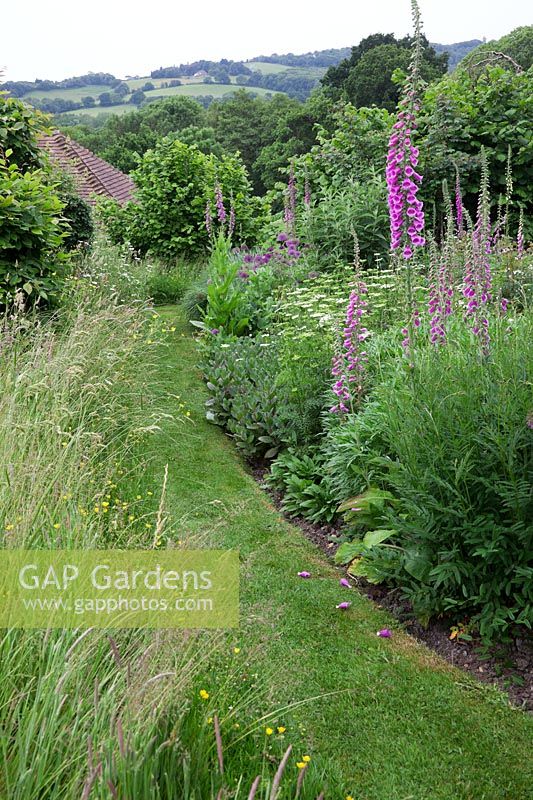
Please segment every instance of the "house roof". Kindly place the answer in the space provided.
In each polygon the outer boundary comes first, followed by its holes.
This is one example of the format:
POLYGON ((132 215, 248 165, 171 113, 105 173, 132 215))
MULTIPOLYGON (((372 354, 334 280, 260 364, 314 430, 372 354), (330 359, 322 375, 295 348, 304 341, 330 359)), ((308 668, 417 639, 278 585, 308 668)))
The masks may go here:
POLYGON ((59 131, 55 131, 53 134, 40 137, 39 145, 48 152, 52 160, 72 176, 81 196, 90 203, 94 204, 97 196, 109 197, 116 200, 122 204, 134 198, 135 184, 131 178, 59 131))

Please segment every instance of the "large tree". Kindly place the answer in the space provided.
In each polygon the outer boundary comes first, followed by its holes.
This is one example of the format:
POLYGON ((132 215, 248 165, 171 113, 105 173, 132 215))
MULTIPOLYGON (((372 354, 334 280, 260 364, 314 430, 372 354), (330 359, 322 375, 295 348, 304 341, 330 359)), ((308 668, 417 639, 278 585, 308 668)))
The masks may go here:
MULTIPOLYGON (((393 79, 393 74, 397 68, 405 72, 408 66, 413 42, 412 37, 408 36, 398 39, 392 34, 373 34, 360 42, 357 46, 353 47, 350 58, 343 60, 338 66, 329 68, 322 80, 323 86, 334 99, 344 99, 358 106, 368 106, 375 105, 393 110, 399 100, 400 86, 393 79)), ((438 55, 424 36, 422 40, 423 51, 421 69, 422 77, 429 82, 439 78, 447 71, 448 55, 444 53, 438 55)))

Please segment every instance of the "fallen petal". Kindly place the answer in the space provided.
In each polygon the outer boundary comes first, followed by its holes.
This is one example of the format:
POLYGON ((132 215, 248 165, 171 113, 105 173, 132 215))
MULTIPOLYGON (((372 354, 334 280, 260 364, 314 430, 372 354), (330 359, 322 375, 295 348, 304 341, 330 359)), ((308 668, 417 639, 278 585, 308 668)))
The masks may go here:
POLYGON ((345 602, 342 602, 335 607, 338 609, 345 610, 349 608, 351 606, 351 602, 343 601, 345 602))
POLYGON ((379 637, 386 638, 391 638, 392 634, 392 632, 388 629, 383 629, 379 631, 375 634, 379 637))
POLYGON ((339 582, 341 586, 348 588, 351 588, 351 584, 349 582, 346 578, 341 578, 339 582))
POLYGON ((298 572, 298 576, 302 578, 310 578, 311 576, 311 574, 309 572, 305 571, 300 571, 302 572, 298 572))

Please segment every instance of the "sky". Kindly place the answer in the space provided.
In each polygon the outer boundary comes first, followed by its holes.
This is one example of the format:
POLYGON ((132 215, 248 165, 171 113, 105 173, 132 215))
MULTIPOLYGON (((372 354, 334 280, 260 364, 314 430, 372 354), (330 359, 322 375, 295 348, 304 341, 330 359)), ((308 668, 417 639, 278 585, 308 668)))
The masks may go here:
MULTIPOLYGON (((54 0, 50 4, 39 0, 3 1, 0 52, 0 71, 4 71, 4 80, 61 79, 94 71, 110 72, 119 77, 148 75, 152 69, 201 59, 216 60, 223 58, 239 60, 275 53, 302 53, 315 50, 352 46, 371 33, 379 32, 403 35, 411 31, 410 0, 330 0, 312 3, 307 0, 203 0, 142 0, 86 0, 83 4, 73 0, 54 0)), ((531 3, 527 0, 419 0, 426 36, 433 42, 450 43, 472 39, 497 39, 518 26, 532 24, 531 3)))

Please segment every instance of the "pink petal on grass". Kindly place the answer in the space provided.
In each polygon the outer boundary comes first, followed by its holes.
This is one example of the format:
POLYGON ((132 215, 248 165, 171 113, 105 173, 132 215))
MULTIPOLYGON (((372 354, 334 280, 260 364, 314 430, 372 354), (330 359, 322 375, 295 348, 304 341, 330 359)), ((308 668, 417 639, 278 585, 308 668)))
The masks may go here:
POLYGON ((392 632, 388 629, 383 629, 379 631, 375 634, 379 637, 384 638, 391 638, 392 636, 392 632))
POLYGON ((297 573, 298 575, 298 577, 305 578, 310 578, 311 576, 312 575, 308 572, 306 571, 302 571, 297 573))
POLYGON ((338 609, 345 610, 349 608, 351 606, 351 602, 343 601, 345 602, 342 602, 335 607, 338 609))
POLYGON ((346 588, 351 588, 351 584, 349 582, 346 578, 341 578, 339 582, 340 585, 346 588))

